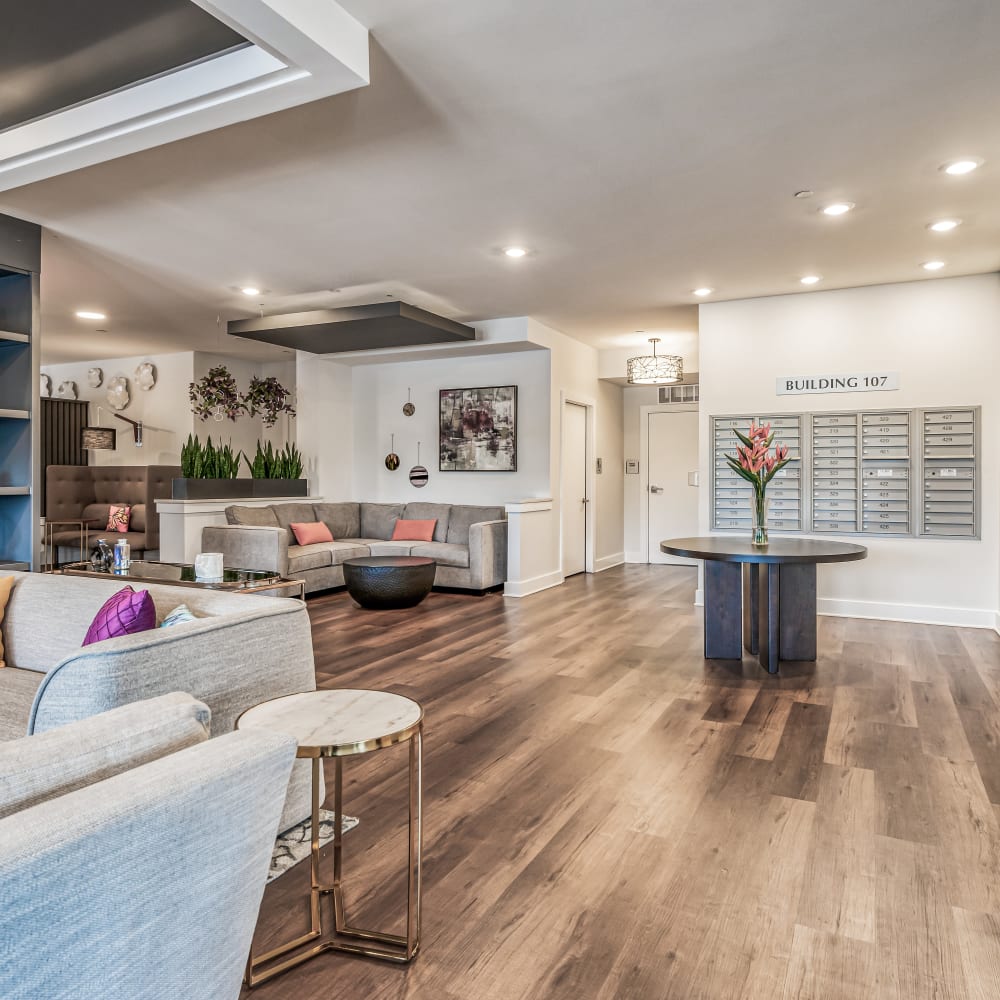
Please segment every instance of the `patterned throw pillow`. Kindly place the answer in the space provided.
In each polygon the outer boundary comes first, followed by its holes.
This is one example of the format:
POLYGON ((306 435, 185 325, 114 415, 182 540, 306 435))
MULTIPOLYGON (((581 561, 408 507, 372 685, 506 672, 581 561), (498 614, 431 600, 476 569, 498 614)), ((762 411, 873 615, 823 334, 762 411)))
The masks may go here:
POLYGON ((124 504, 115 504, 110 506, 107 526, 105 530, 126 533, 129 527, 131 512, 131 506, 124 504))
POLYGON ((161 628, 169 627, 186 622, 197 620, 195 615, 189 609, 186 604, 181 604, 167 614, 163 621, 159 624, 161 628))
POLYGON ((83 642, 84 646, 108 639, 147 631, 156 628, 156 615, 154 603, 148 591, 144 590, 136 592, 131 586, 127 586, 108 599, 95 616, 83 642))

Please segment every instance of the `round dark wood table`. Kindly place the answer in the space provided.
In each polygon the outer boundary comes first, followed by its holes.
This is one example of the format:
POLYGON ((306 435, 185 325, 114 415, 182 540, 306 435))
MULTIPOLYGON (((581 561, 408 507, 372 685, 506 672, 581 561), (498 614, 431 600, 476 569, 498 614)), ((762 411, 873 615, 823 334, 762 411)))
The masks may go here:
POLYGON ((358 604, 367 609, 388 609, 413 607, 421 602, 431 591, 436 573, 436 562, 431 558, 404 556, 373 556, 344 560, 343 567, 345 584, 349 594, 358 604))
POLYGON ((704 633, 706 659, 741 659, 743 648, 758 656, 761 667, 776 674, 780 660, 797 661, 817 659, 816 624, 816 566, 820 563, 853 561, 867 558, 866 546, 823 539, 774 538, 766 547, 754 547, 745 539, 710 536, 669 539, 660 543, 661 552, 705 561, 704 608, 704 633))

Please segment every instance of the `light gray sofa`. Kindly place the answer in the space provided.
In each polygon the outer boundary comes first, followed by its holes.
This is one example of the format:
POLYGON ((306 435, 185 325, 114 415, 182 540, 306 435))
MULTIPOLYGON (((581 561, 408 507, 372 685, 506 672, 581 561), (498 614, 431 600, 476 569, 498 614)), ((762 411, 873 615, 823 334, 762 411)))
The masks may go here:
POLYGON ((305 581, 307 593, 344 585, 343 560, 370 555, 412 555, 433 558, 437 564, 435 586, 482 592, 505 583, 507 568, 507 526, 503 508, 417 502, 401 504, 341 502, 333 503, 293 502, 261 507, 231 506, 226 509, 228 525, 203 528, 202 551, 222 552, 226 567, 274 571, 305 581), (432 542, 391 541, 397 519, 437 521, 432 542), (328 526, 335 542, 299 546, 289 525, 319 520, 328 526))
POLYGON ((259 732, 237 732, 209 740, 210 713, 206 705, 180 693, 128 705, 45 733, 0 744, 0 995, 6 1000, 237 1000, 261 901, 295 751, 293 738, 259 732))
MULTIPOLYGON (((160 619, 183 602, 199 620, 81 647, 90 622, 104 601, 123 586, 122 580, 103 580, 48 574, 17 573, 2 625, 7 667, 0 669, 0 741, 43 732, 133 702, 180 690, 187 692, 211 707, 213 736, 231 732, 239 714, 258 703, 281 696, 315 689, 315 673, 309 617, 303 602, 186 587, 148 585, 160 619)), ((283 830, 310 814, 309 764, 297 763, 282 824, 283 830)))

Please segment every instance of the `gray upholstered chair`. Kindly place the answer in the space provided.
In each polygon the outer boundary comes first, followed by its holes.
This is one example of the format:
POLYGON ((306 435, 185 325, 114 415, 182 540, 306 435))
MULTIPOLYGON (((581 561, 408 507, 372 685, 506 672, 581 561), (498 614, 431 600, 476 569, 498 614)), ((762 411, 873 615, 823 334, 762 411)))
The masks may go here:
POLYGON ((293 738, 243 731, 208 740, 208 707, 181 693, 148 701, 136 703, 52 731, 0 745, 0 995, 6 1000, 236 1000, 239 994, 295 751, 293 738))

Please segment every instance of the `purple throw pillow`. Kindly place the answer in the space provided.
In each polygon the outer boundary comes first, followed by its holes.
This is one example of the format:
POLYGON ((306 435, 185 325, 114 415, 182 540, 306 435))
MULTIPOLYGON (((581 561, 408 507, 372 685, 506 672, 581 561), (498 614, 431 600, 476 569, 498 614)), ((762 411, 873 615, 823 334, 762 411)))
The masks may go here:
POLYGON ((148 591, 144 590, 136 592, 131 586, 127 586, 106 601, 95 616, 83 642, 84 646, 104 640, 154 629, 156 625, 156 615, 154 603, 148 591))

